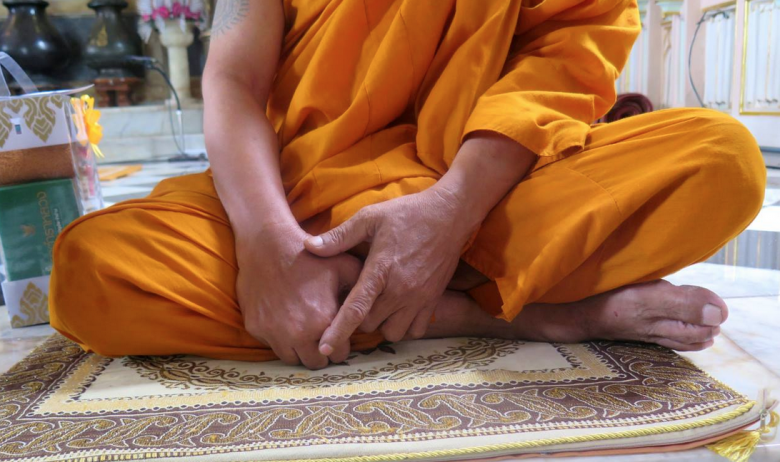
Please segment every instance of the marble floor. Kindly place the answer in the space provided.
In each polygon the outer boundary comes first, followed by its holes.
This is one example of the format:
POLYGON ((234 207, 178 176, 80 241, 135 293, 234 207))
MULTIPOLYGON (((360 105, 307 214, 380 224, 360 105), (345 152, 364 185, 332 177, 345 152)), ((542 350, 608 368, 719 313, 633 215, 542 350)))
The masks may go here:
MULTIPOLYGON (((684 355, 726 384, 754 399, 764 390, 769 390, 771 398, 780 399, 780 298, 780 245, 767 245, 768 241, 780 243, 780 171, 770 171, 770 183, 764 208, 754 223, 742 235, 709 261, 685 269, 667 278, 673 283, 703 286, 716 292, 726 300, 731 314, 713 348, 702 352, 688 353, 684 355), (751 252, 752 257, 739 260, 739 253, 751 252), (749 233, 765 233, 757 242, 749 233), (761 260, 778 263, 762 265, 761 260)), ((141 173, 103 185, 107 203, 144 196, 161 178, 200 171, 206 168, 206 164, 200 162, 171 164, 163 163, 146 166, 141 173)), ((4 372, 54 332, 48 325, 11 330, 5 307, 0 307, 0 372, 4 372)), ((582 462, 612 461, 616 462, 681 461, 712 462, 725 460, 704 448, 674 453, 625 456, 572 458, 567 460, 582 462)), ((761 462, 780 462, 780 438, 775 434, 773 439, 761 443, 751 460, 761 462)))

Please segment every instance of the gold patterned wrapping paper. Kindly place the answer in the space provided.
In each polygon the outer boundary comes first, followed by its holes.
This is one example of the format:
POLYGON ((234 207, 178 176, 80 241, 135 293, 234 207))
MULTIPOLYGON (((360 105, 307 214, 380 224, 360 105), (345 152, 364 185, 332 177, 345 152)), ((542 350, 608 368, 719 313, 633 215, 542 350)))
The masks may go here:
POLYGON ((273 363, 228 362, 187 356, 107 358, 85 353, 71 341, 56 335, 0 378, 0 460, 40 461, 141 460, 328 460, 353 461, 470 459, 512 454, 647 447, 699 441, 733 431, 757 420, 757 406, 673 352, 660 347, 628 343, 602 342, 569 345, 468 338, 416 341, 381 345, 372 352, 353 353, 346 362, 317 372, 273 363))

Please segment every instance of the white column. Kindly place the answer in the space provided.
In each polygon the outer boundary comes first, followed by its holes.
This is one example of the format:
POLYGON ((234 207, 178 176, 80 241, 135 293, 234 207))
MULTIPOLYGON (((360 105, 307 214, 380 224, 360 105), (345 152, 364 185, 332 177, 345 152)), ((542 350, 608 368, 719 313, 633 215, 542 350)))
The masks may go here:
POLYGON ((647 16, 648 0, 639 0, 638 4, 642 29, 634 45, 626 65, 616 83, 616 89, 618 94, 629 93, 647 93, 647 83, 648 37, 646 20, 647 16))
POLYGON ((687 73, 685 32, 684 31, 685 24, 684 19, 681 15, 684 0, 661 0, 656 2, 662 11, 661 34, 661 63, 662 67, 661 100, 661 107, 676 107, 684 105, 685 79, 687 73))
POLYGON ((188 56, 187 49, 194 41, 193 26, 187 21, 182 29, 182 23, 177 20, 166 20, 164 29, 160 31, 161 44, 167 48, 168 60, 169 76, 173 85, 182 101, 187 101, 192 99, 188 56))

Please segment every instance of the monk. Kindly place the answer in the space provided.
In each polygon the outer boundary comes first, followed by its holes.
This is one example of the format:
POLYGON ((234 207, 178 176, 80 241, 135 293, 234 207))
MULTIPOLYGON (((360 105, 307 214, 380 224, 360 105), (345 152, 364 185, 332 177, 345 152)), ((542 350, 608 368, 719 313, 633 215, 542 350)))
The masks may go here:
POLYGON ((107 356, 189 354, 239 360, 279 360, 316 369, 345 360, 350 350, 368 348, 383 340, 477 336, 556 342, 613 339, 648 342, 687 352, 711 346, 728 314, 726 303, 707 289, 672 285, 661 278, 707 258, 746 228, 762 207, 766 170, 754 138, 739 122, 717 111, 687 108, 663 110, 606 124, 592 125, 616 101, 615 82, 641 27, 634 0, 219 0, 204 80, 205 134, 212 170, 162 181, 146 199, 128 201, 81 218, 64 230, 56 244, 50 297, 52 326, 87 350, 107 356))

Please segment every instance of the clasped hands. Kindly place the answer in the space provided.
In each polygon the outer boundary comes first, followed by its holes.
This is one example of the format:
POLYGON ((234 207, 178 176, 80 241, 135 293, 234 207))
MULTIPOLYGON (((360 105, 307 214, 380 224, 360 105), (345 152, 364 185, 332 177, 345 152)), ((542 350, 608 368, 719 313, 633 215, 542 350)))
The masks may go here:
POLYGON ((454 274, 463 247, 479 223, 468 212, 468 205, 454 192, 435 186, 424 191, 365 207, 343 224, 319 236, 311 236, 299 229, 276 229, 251 242, 237 242, 238 273, 237 294, 247 331, 272 349, 287 364, 302 364, 311 369, 319 369, 345 360, 350 352, 350 336, 357 331, 368 332, 380 331, 387 340, 396 341, 406 338, 421 338, 425 333, 437 303, 454 274), (364 263, 345 252, 363 242, 370 242, 370 249, 364 263))

